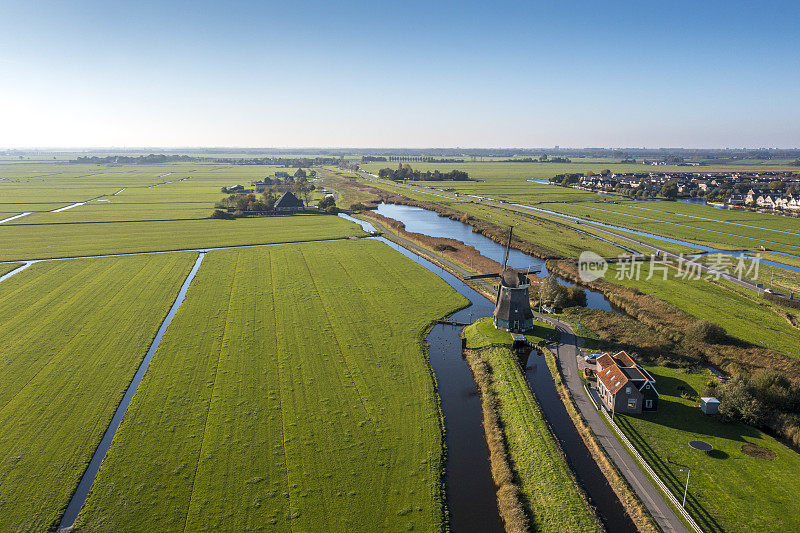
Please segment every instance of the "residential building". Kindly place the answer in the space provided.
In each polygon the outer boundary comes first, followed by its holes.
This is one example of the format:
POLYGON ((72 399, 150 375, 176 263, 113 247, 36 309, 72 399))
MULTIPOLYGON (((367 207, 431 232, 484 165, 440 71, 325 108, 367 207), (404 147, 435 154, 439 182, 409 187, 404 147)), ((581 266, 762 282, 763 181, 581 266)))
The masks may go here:
POLYGON ((597 359, 597 389, 603 403, 609 411, 636 414, 646 411, 653 411, 657 410, 659 395, 655 386, 655 379, 628 354, 624 350, 612 355, 606 353, 597 359))

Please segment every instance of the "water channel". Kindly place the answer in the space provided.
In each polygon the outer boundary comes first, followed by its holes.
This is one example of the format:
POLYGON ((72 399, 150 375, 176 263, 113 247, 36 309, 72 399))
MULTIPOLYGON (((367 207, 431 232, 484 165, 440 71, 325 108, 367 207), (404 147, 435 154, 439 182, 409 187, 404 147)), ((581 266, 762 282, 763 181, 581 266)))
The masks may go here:
MULTIPOLYGON (((504 246, 473 230, 472 226, 446 217, 441 217, 437 213, 419 207, 382 203, 378 205, 377 213, 404 223, 406 231, 435 237, 452 238, 473 247, 484 256, 502 264, 505 252, 504 246)), ((540 270, 540 277, 545 277, 549 274, 545 261, 513 249, 509 251, 508 264, 517 269, 529 269, 540 270)), ((602 293, 584 288, 587 299, 587 307, 596 309, 609 310, 614 310, 602 293)), ((558 277, 559 283, 565 286, 571 286, 575 283, 558 277)))
MULTIPOLYGON (((447 449, 445 482, 451 529, 457 533, 503 531, 496 505, 496 494, 490 472, 488 450, 482 425, 482 410, 480 397, 468 364, 462 359, 459 328, 437 324, 428 335, 429 358, 437 380, 445 424, 445 438, 447 449)), ((562 448, 572 469, 608 531, 634 531, 635 527, 581 439, 557 393, 550 371, 542 357, 533 352, 527 362, 525 369, 527 379, 541 406, 547 420, 562 448)), ((419 208, 407 206, 390 206, 404 209, 392 211, 395 219, 403 218, 409 231, 464 240, 489 257, 501 261, 504 248, 488 238, 461 227, 467 225, 419 208)), ((472 302, 471 306, 454 314, 453 321, 468 322, 491 315, 494 306, 490 301, 452 274, 391 241, 380 238, 386 244, 436 274, 472 302)), ((514 258, 509 257, 509 263, 519 268, 544 267, 543 261, 512 250, 514 258)), ((375 228, 367 222, 340 215, 359 224, 368 232, 375 228)))

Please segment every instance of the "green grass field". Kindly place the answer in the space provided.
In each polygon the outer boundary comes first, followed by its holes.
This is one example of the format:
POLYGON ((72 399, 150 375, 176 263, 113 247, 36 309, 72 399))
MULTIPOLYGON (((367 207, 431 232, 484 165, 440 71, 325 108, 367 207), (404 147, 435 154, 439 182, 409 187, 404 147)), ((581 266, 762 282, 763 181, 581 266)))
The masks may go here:
POLYGON ((19 263, 8 263, 6 264, 0 264, 0 276, 1 276, 17 268, 23 264, 19 263))
POLYGON ((30 210, 32 214, 0 225, 0 260, 42 258, 299 241, 340 237, 364 234, 356 225, 334 217, 303 215, 239 219, 231 221, 209 219, 215 203, 222 198, 221 187, 237 184, 249 185, 251 181, 273 174, 279 167, 263 165, 254 166, 177 163, 169 165, 128 165, 120 166, 53 163, 0 165, 0 197, 1 218, 30 210), (106 196, 55 214, 52 209, 84 201, 99 195, 106 196))
POLYGON ((641 264, 641 272, 638 280, 626 278, 630 271, 617 264, 611 264, 604 278, 614 283, 636 288, 674 305, 697 318, 712 321, 724 327, 729 335, 749 342, 785 353, 793 357, 800 357, 800 330, 791 326, 784 317, 775 312, 769 303, 752 291, 742 293, 732 285, 717 284, 704 280, 688 280, 676 278, 677 270, 671 268, 665 281, 662 272, 656 268, 650 281, 646 279, 650 273, 650 263, 646 261, 641 264), (616 279, 621 275, 623 279, 616 279))
POLYGON ((178 253, 161 255, 50 262, 36 264, 0 284, 0 303, 5 317, 0 326, 3 347, 0 359, 0 528, 7 531, 44 531, 56 523, 66 506, 128 385, 191 267, 196 254, 178 253))
POLYGON ((800 473, 800 455, 758 430, 739 423, 726 424, 703 414, 695 407, 697 400, 686 399, 679 394, 678 386, 683 386, 697 397, 712 376, 708 371, 694 373, 661 367, 646 367, 654 375, 660 396, 658 412, 639 416, 616 415, 615 419, 643 456, 675 494, 682 498, 687 474, 680 469, 690 469, 687 509, 704 530, 710 532, 729 532, 764 531, 779 532, 800 530, 800 508, 797 504, 797 480, 800 473), (742 446, 748 444, 761 446, 775 453, 774 460, 753 457, 742 452, 742 446), (707 454, 690 448, 687 442, 697 439, 711 443, 715 450, 707 454))
MULTIPOLYGON (((477 354, 491 369, 491 385, 499 401, 499 412, 511 462, 517 476, 527 513, 531 518, 535 531, 595 531, 599 529, 595 519, 588 510, 576 487, 566 461, 557 446, 542 413, 516 360, 516 355, 508 348, 495 345, 511 342, 510 334, 493 329, 490 319, 484 319, 465 328, 463 333, 470 349, 479 349, 477 354)), ((537 322, 530 340, 553 338, 553 329, 537 322)))
POLYGON ((439 278, 377 241, 351 241, 209 252, 184 302, 157 352, 100 471, 91 496, 78 521, 82 530, 162 531, 211 529, 288 531, 439 530, 444 522, 440 476, 442 449, 438 401, 420 337, 429 323, 467 302, 439 278))
MULTIPOLYGON (((463 335, 467 340, 467 344, 468 348, 473 349, 483 348, 491 345, 500 344, 511 345, 513 341, 510 333, 505 331, 496 329, 491 318, 484 318, 477 321, 464 329, 463 335)), ((535 345, 541 341, 550 342, 558 338, 553 329, 542 322, 535 320, 533 328, 525 333, 526 338, 528 342, 535 345)))
POLYGON ((34 226, 17 225, 5 227, 0 226, 0 260, 10 260, 167 250, 314 240, 365 234, 358 226, 338 217, 326 215, 291 215, 230 220, 195 220, 152 222, 132 222, 65 224, 34 226))

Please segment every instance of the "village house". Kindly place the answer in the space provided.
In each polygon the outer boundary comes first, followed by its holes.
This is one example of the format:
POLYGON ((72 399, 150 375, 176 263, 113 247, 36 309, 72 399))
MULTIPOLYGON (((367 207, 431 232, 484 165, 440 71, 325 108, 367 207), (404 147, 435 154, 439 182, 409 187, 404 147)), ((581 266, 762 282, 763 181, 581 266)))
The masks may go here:
POLYGON ((655 379, 628 354, 624 350, 612 355, 606 353, 597 359, 597 389, 602 402, 609 411, 636 414, 646 411, 656 411, 658 404, 659 394, 655 387, 655 379))
POLYGON ((303 201, 299 199, 293 194, 287 191, 278 199, 274 205, 275 210, 279 212, 299 212, 304 210, 304 206, 303 201))

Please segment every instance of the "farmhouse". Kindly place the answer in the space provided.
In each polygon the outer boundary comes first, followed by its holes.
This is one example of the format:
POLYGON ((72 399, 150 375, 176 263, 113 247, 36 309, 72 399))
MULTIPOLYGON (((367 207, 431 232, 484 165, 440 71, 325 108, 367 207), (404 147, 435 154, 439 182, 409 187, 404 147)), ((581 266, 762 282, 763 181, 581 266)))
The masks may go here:
POLYGON ((655 379, 628 354, 623 350, 612 356, 607 353, 597 359, 597 384, 599 395, 607 409, 611 411, 636 414, 646 411, 653 411, 657 409, 659 394, 655 387, 655 379))
POLYGON ((274 207, 276 211, 283 212, 296 212, 304 210, 304 206, 303 201, 299 199, 290 192, 287 191, 275 202, 274 207))

